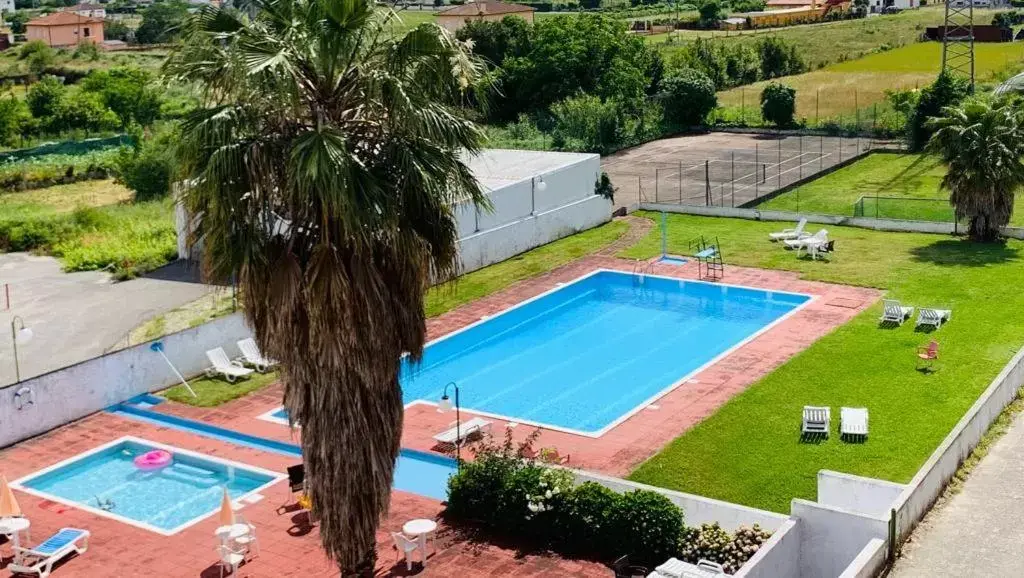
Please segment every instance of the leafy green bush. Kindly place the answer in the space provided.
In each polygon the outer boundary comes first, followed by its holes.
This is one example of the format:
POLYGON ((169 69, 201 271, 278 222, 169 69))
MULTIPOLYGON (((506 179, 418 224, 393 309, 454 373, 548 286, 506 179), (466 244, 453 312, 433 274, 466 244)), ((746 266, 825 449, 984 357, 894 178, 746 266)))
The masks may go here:
POLYGON ((777 82, 770 82, 763 90, 760 97, 762 118, 780 128, 792 125, 795 113, 795 89, 777 82))
POLYGON ((171 129, 141 143, 136 147, 123 147, 117 159, 119 181, 134 192, 134 198, 137 202, 164 198, 169 194, 174 168, 173 147, 171 143, 174 133, 171 129))
POLYGON ((562 539, 561 550, 569 555, 584 555, 596 552, 607 552, 618 549, 619 545, 614 540, 610 541, 614 527, 612 517, 618 508, 621 496, 608 488, 594 482, 587 482, 575 488, 567 494, 553 524, 552 530, 562 539))
POLYGON ((631 556, 648 563, 669 558, 677 552, 680 535, 684 528, 682 512, 667 497, 651 491, 637 490, 622 495, 611 517, 611 526, 620 548, 631 556))
POLYGON ((676 128, 688 128, 704 124, 708 115, 717 105, 717 99, 714 84, 708 76, 698 70, 690 69, 682 69, 667 76, 661 83, 662 91, 661 96, 664 109, 665 120, 676 128))

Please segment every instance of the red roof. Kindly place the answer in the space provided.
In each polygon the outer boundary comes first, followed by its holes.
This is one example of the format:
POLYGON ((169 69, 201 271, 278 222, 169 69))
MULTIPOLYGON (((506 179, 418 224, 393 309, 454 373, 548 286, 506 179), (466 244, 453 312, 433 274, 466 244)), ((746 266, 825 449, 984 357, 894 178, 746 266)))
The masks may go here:
POLYGON ((57 26, 82 24, 103 23, 104 19, 98 18, 81 16, 74 12, 58 12, 28 21, 25 26, 57 26))
POLYGON ((522 5, 490 0, 485 0, 476 2, 470 2, 438 12, 438 16, 476 16, 486 14, 509 14, 516 13, 535 12, 534 8, 522 5))

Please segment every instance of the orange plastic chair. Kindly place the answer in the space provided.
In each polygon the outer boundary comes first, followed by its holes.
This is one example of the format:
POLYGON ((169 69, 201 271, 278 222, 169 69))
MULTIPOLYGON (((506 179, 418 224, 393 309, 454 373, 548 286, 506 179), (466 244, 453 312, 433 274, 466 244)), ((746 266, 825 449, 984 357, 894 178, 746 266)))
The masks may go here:
POLYGON ((938 357, 939 342, 933 340, 926 346, 922 346, 917 348, 918 368, 931 369, 938 357))

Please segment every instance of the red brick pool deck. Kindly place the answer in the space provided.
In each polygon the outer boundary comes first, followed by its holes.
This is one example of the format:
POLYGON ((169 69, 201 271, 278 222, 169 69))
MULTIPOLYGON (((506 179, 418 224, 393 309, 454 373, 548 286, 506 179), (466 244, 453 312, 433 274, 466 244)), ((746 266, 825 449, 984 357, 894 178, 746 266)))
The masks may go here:
MULTIPOLYGON (((724 283, 805 293, 816 297, 812 302, 597 438, 543 429, 538 445, 553 446, 572 457, 569 466, 622 476, 737 394, 822 336, 857 315, 881 296, 877 290, 804 281, 793 273, 726 266, 724 283)), ((139 575, 180 577, 218 576, 214 517, 168 537, 15 490, 16 495, 32 526, 32 539, 39 540, 65 525, 84 528, 92 533, 89 551, 55 569, 53 576, 86 577, 139 575)), ((281 472, 295 459, 110 414, 99 413, 0 451, 0 470, 11 481, 122 436, 130 435, 281 472)), ((256 527, 261 552, 242 567, 238 576, 337 576, 320 550, 317 528, 309 526, 305 513, 279 507, 286 501, 287 483, 279 482, 264 492, 264 499, 241 510, 256 527)), ((413 574, 428 576, 609 576, 612 572, 600 564, 521 552, 464 538, 442 525, 437 539, 438 549, 423 570, 414 564, 413 574)), ((528 280, 428 321, 428 337, 435 339, 600 268, 633 271, 634 262, 608 257, 589 257, 528 280)), ((199 408, 168 402, 154 409, 273 439, 295 441, 286 427, 256 417, 280 405, 281 387, 275 385, 216 408, 199 408)), ((443 507, 437 501, 395 490, 391 511, 378 530, 378 575, 407 575, 387 534, 411 518, 436 518, 443 507)), ((432 436, 447 427, 452 418, 429 405, 414 405, 406 411, 403 447, 432 451, 432 436)), ((650 273, 687 279, 697 278, 695 263, 680 266, 654 265, 650 273)), ((10 546, 0 541, 1 569, 10 563, 10 546)), ((520 424, 512 430, 517 439, 528 435, 535 427, 520 424)), ((495 419, 494 432, 500 434, 506 423, 495 419)))

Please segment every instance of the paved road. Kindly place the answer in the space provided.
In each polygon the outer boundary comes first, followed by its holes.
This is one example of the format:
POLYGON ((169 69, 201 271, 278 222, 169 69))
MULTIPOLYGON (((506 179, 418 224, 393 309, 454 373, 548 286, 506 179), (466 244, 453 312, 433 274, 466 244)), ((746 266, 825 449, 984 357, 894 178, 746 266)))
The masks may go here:
POLYGON ((22 379, 43 373, 99 355, 123 338, 127 332, 152 317, 201 297, 214 288, 195 281, 195 272, 176 264, 164 268, 147 277, 119 283, 112 282, 108 274, 101 272, 63 273, 57 259, 21 253, 0 254, 0 291, 4 282, 10 285, 11 311, 4 311, 4 295, 0 292, 0 384, 12 383, 15 378, 10 323, 14 314, 20 316, 33 331, 33 339, 18 347, 22 379))
POLYGON ((972 473, 961 492, 937 509, 932 511, 915 531, 890 575, 894 578, 992 576, 1024 576, 1024 428, 1024 414, 1021 414, 972 473))

